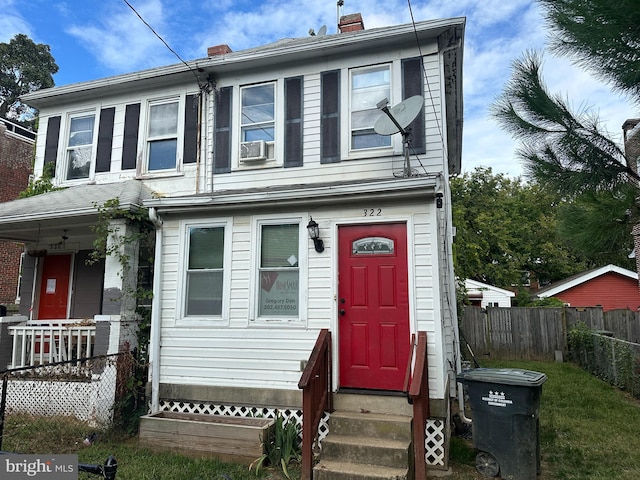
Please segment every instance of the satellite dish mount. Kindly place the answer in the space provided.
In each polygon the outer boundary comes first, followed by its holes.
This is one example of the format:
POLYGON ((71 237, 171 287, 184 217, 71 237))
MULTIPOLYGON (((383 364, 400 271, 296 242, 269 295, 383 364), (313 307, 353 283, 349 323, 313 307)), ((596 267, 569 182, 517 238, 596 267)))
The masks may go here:
POLYGON ((401 133, 403 138, 403 150, 404 162, 403 177, 408 177, 412 175, 409 154, 409 146, 411 135, 411 128, 407 128, 418 115, 423 107, 424 101, 423 96, 417 95, 407 99, 395 106, 390 108, 388 106, 389 100, 385 98, 376 104, 377 108, 382 111, 385 115, 378 118, 374 125, 374 131, 380 135, 391 135, 397 133, 401 133))

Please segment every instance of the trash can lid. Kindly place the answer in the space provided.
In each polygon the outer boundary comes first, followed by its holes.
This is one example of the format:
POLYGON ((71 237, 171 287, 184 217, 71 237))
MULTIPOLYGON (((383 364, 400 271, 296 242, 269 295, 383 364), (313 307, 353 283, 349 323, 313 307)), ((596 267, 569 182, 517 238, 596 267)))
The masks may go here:
POLYGON ((499 369, 491 368, 479 368, 461 372, 457 377, 458 381, 464 382, 469 381, 501 384, 521 386, 541 386, 547 379, 547 375, 543 373, 528 370, 520 369, 503 368, 499 369))

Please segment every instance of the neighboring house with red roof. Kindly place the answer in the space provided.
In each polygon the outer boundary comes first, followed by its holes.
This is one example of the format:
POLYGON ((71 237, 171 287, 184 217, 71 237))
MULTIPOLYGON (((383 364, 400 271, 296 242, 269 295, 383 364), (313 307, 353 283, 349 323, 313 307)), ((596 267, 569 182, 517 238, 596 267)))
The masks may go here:
POLYGON ((577 274, 540 290, 536 295, 541 298, 556 297, 572 307, 588 307, 601 306, 604 311, 619 309, 639 310, 640 306, 640 290, 638 286, 638 273, 613 265, 609 265, 577 274))

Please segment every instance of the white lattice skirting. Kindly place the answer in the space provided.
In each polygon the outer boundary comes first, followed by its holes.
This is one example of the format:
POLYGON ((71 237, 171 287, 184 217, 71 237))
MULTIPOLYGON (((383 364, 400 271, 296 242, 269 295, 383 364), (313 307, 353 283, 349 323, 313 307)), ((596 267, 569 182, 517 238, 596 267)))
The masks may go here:
POLYGON ((446 447, 446 423, 441 419, 427 419, 425 427, 425 460, 427 465, 443 467, 446 465, 446 447))
MULTIPOLYGON (((302 410, 281 409, 273 407, 259 407, 220 405, 211 404, 182 402, 178 401, 161 401, 159 406, 161 411, 166 411, 184 413, 206 414, 245 417, 259 417, 274 418, 279 412, 286 421, 293 419, 302 427, 302 410)), ((425 436, 426 461, 427 465, 442 467, 446 466, 445 459, 446 451, 445 444, 446 440, 445 421, 441 419, 428 419, 425 426, 425 436)), ((323 440, 329 432, 328 422, 330 414, 325 412, 319 426, 319 442, 323 440)))
POLYGON ((92 375, 91 379, 86 381, 25 380, 13 380, 8 382, 7 393, 7 410, 11 412, 45 416, 73 416, 81 420, 96 424, 108 424, 111 420, 115 391, 115 366, 106 366, 102 374, 92 375))

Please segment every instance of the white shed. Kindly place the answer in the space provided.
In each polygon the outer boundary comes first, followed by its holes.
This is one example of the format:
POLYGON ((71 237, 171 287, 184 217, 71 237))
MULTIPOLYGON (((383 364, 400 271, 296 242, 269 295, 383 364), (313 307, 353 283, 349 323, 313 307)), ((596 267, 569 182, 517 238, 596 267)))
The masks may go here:
POLYGON ((500 288, 474 280, 466 279, 465 282, 465 287, 469 299, 472 305, 479 306, 485 309, 487 306, 498 307, 511 307, 511 298, 515 296, 514 292, 500 288))

